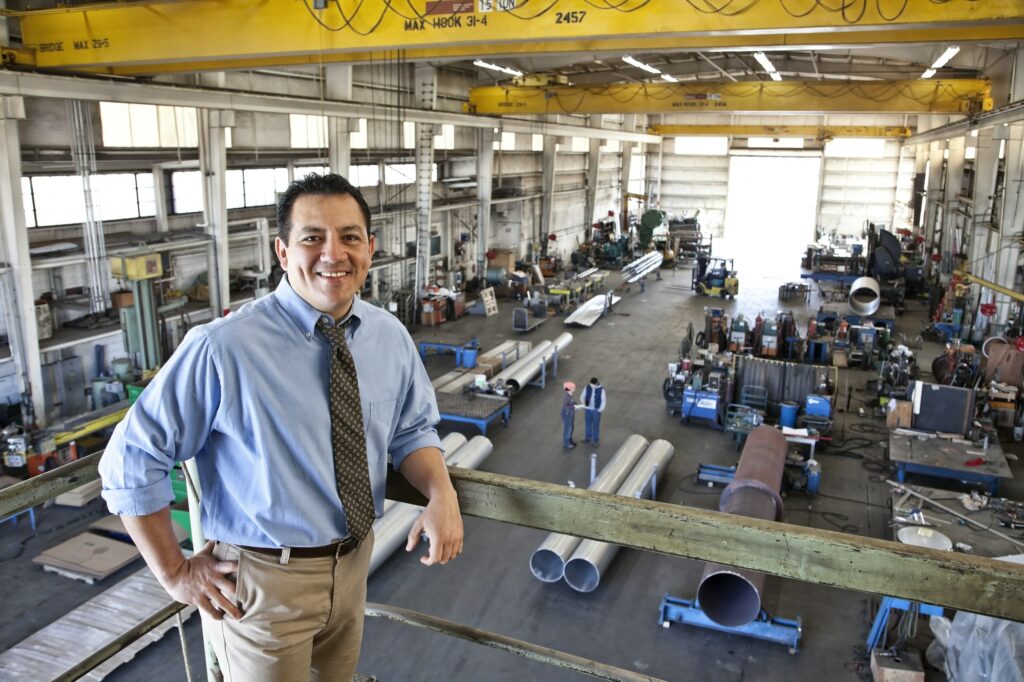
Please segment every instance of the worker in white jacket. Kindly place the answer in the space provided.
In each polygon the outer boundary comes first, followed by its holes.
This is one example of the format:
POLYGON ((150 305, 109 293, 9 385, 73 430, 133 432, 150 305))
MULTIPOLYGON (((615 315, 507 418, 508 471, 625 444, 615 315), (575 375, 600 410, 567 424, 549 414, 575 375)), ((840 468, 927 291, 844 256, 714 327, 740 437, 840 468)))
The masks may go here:
POLYGON ((606 391, 595 376, 582 392, 582 402, 585 409, 585 437, 584 442, 592 442, 596 447, 599 443, 599 435, 601 415, 606 405, 606 391))

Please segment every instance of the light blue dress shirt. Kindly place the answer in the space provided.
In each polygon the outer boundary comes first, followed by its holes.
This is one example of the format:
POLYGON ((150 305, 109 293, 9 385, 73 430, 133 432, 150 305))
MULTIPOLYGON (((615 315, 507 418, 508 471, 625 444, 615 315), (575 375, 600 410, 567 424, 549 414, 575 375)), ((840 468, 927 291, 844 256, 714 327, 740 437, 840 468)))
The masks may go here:
MULTIPOLYGON (((331 439, 328 387, 330 362, 329 343, 314 327, 323 315, 298 296, 285 279, 273 294, 250 303, 228 316, 192 330, 115 430, 100 463, 104 497, 112 513, 138 516, 157 512, 173 501, 169 472, 174 463, 195 457, 200 479, 203 530, 208 538, 239 545, 305 547, 326 545, 347 535, 345 517, 336 487, 331 439)), ((396 470, 410 453, 422 447, 441 447, 435 426, 439 419, 433 389, 411 337, 394 315, 355 299, 345 334, 358 372, 370 478, 378 517, 382 513, 388 453, 396 470)))

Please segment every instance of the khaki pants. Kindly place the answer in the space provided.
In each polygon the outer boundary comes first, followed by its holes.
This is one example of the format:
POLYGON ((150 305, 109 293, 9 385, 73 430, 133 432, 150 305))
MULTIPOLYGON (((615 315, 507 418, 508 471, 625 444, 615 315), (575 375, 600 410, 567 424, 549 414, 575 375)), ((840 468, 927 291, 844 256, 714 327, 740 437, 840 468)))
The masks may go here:
POLYGON ((218 559, 239 561, 235 601, 245 614, 238 622, 229 617, 216 621, 203 614, 204 633, 212 645, 225 680, 229 682, 320 680, 352 680, 360 652, 366 596, 366 584, 373 541, 372 531, 355 551, 340 558, 291 558, 288 564, 280 564, 278 557, 242 550, 233 545, 222 543, 215 544, 214 554, 218 559))

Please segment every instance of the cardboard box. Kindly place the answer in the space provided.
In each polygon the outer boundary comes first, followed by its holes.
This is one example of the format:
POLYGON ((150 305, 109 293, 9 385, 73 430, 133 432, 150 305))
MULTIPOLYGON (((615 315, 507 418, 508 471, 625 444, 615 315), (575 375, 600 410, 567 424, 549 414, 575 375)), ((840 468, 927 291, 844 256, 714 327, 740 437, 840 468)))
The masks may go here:
POLYGON ((900 428, 911 428, 912 418, 912 402, 904 400, 890 400, 886 406, 886 426, 891 429, 900 428))
POLYGON ((139 550, 133 545, 86 532, 76 536, 54 547, 48 549, 33 559, 33 563, 64 570, 86 578, 101 579, 113 573, 140 556, 139 550))
POLYGON ((848 351, 844 349, 834 349, 832 355, 832 366, 839 368, 846 368, 849 366, 848 361, 848 351))
POLYGON ((870 668, 872 673, 873 682, 924 682, 925 677, 919 652, 908 650, 900 652, 900 662, 896 662, 892 656, 880 656, 878 650, 872 651, 870 668))

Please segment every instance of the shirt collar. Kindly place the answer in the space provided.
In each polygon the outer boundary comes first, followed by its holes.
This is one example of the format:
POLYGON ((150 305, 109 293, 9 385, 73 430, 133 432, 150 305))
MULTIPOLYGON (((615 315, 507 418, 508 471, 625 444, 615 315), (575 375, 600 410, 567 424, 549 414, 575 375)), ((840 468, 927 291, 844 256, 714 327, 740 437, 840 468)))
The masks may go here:
MULTIPOLYGON (((286 274, 281 280, 274 294, 287 315, 307 338, 313 334, 319 320, 323 317, 331 317, 316 309, 298 295, 290 285, 286 274)), ((361 307, 368 304, 355 297, 349 312, 338 324, 343 325, 351 321, 349 328, 353 337, 365 314, 361 307)))

